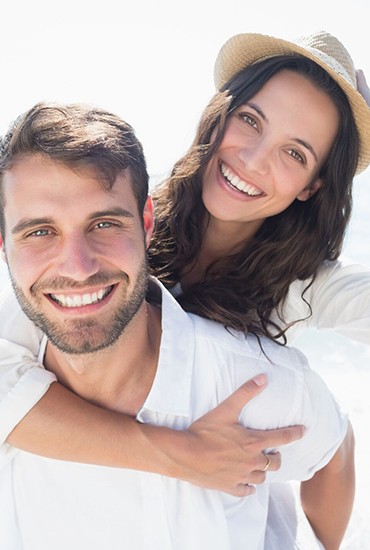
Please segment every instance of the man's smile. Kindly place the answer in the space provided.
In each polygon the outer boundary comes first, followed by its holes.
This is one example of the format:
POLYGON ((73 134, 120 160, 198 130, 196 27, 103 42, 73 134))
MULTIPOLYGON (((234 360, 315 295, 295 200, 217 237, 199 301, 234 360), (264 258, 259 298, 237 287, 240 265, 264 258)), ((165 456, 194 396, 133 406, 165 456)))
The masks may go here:
POLYGON ((51 293, 48 295, 52 300, 62 307, 67 308, 73 308, 86 306, 90 305, 95 304, 101 301, 113 291, 114 285, 112 285, 90 293, 77 294, 73 293, 65 294, 55 293, 51 293))

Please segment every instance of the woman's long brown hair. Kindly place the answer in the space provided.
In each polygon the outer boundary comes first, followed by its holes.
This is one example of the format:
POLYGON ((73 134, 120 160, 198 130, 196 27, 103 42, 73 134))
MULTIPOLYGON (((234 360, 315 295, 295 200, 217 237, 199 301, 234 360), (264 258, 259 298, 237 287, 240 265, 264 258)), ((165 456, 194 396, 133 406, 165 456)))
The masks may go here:
POLYGON ((340 118, 338 131, 330 152, 319 174, 325 183, 306 203, 296 200, 283 212, 267 219, 251 241, 237 252, 221 257, 209 266, 203 280, 188 287, 178 299, 185 310, 222 323, 227 327, 277 339, 281 344, 286 342, 285 332, 287 327, 281 314, 281 307, 291 284, 296 279, 307 280, 307 289, 312 283, 319 267, 327 260, 334 260, 339 256, 352 207, 352 183, 358 159, 359 138, 348 101, 342 90, 321 67, 306 58, 294 55, 277 57, 264 60, 243 70, 226 84, 223 90, 215 95, 202 115, 194 142, 187 154, 175 164, 170 177, 154 190, 156 223, 149 255, 152 272, 168 287, 175 286, 200 254, 201 242, 207 227, 208 214, 201 199, 202 173, 209 160, 217 149, 223 137, 227 120, 234 110, 254 96, 273 75, 284 69, 295 71, 309 79, 316 87, 329 95, 336 107, 340 118), (279 325, 270 320, 274 310, 278 313, 279 325))

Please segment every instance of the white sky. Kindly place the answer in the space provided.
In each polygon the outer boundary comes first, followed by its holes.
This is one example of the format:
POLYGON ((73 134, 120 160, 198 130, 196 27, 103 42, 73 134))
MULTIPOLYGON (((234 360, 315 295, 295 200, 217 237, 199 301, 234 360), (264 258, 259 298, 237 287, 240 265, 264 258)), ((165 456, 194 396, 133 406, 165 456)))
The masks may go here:
MULTIPOLYGON (((369 32, 370 4, 369 0, 311 0, 297 3, 286 0, 264 0, 252 2, 247 0, 144 0, 122 1, 72 0, 57 1, 49 0, 9 0, 0 13, 1 74, 2 78, 0 117, 0 132, 4 132, 14 118, 40 100, 93 103, 114 111, 133 125, 145 148, 150 174, 163 174, 186 149, 191 142, 199 115, 213 93, 213 65, 217 52, 226 39, 239 32, 260 32, 290 39, 321 29, 328 30, 342 40, 353 56, 356 66, 363 68, 370 82, 369 32)), ((362 177, 370 181, 369 168, 362 177)))

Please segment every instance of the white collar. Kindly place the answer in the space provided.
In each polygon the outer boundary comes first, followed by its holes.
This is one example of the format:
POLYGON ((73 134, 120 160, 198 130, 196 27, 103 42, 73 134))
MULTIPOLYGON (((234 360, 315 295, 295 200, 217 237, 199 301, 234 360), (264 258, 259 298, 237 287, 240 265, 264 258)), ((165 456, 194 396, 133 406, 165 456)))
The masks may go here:
POLYGON ((142 411, 147 410, 187 417, 190 413, 190 399, 194 351, 194 326, 190 315, 185 312, 169 292, 160 282, 151 277, 150 282, 155 284, 159 287, 162 297, 162 332, 158 367, 153 385, 145 402, 138 416, 138 420, 142 411))

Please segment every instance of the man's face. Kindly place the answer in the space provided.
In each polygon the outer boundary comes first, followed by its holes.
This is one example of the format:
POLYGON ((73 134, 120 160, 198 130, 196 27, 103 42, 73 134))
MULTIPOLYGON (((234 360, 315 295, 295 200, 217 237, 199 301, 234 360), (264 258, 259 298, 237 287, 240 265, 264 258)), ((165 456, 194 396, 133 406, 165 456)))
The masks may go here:
POLYGON ((53 344, 66 353, 79 354, 97 351, 113 344, 143 304, 147 281, 146 251, 152 231, 153 219, 151 202, 148 200, 142 221, 132 189, 129 174, 119 175, 111 191, 99 181, 99 176, 90 168, 76 171, 38 155, 33 155, 19 160, 3 177, 3 188, 5 199, 5 234, 2 239, 3 255, 8 264, 13 285, 22 308, 30 319, 43 330, 53 344))

